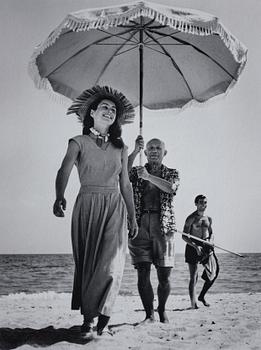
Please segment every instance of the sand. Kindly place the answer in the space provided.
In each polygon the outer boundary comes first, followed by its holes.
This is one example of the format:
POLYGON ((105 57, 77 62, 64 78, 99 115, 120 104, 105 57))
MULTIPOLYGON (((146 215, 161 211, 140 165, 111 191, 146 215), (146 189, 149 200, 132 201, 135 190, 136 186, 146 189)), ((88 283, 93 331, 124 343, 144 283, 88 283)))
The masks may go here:
POLYGON ((254 350, 261 349, 261 293, 219 294, 208 294, 207 299, 211 305, 207 308, 200 303, 198 310, 189 309, 190 304, 188 296, 170 296, 167 306, 167 311, 170 322, 169 324, 162 324, 157 319, 153 324, 139 325, 145 316, 138 296, 119 296, 115 305, 113 314, 109 324, 114 336, 107 334, 100 337, 95 336, 91 341, 85 340, 80 337, 79 328, 83 320, 79 312, 70 310, 70 294, 49 292, 29 295, 23 294, 17 294, 0 297, 0 349, 35 349, 35 347, 43 347, 47 349, 85 349, 94 350, 98 349, 115 350, 122 350, 127 349, 134 350, 201 349, 228 349, 241 350, 250 349, 254 350))

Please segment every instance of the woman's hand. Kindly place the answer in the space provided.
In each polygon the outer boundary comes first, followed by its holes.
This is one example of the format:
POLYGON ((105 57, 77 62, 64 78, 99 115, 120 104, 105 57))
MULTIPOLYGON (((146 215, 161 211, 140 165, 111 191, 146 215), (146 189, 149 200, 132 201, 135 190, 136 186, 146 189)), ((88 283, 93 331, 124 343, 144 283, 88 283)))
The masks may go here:
POLYGON ((137 237, 138 233, 138 226, 136 220, 136 218, 135 218, 128 220, 129 238, 133 240, 134 239, 137 237))
POLYGON ((58 217, 62 217, 66 216, 64 214, 64 210, 66 210, 66 199, 63 197, 64 198, 56 199, 54 204, 53 207, 53 214, 58 217))

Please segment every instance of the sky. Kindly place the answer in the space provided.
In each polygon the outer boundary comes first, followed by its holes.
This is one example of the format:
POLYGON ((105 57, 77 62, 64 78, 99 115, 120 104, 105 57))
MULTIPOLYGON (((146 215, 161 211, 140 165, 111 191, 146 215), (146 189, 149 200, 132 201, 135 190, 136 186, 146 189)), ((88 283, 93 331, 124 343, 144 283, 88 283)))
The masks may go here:
MULTIPOLYGON (((206 194, 208 201, 207 214, 212 217, 216 244, 230 250, 237 252, 261 252, 260 226, 261 170, 260 154, 261 114, 261 95, 260 91, 261 73, 259 65, 261 61, 260 28, 261 0, 242 1, 234 0, 159 0, 158 3, 179 7, 193 8, 213 14, 248 48, 248 61, 240 79, 228 95, 200 107, 188 108, 178 114, 171 111, 144 111, 144 137, 146 141, 153 137, 164 139, 168 152, 163 162, 168 166, 179 169, 181 181, 175 201, 177 228, 182 231, 185 218, 195 210, 194 197, 200 193, 206 194)), ((66 198, 68 203, 65 218, 56 218, 52 213, 52 206, 55 199, 54 182, 70 137, 81 134, 81 126, 73 116, 66 116, 67 106, 54 102, 45 91, 36 89, 27 72, 27 65, 35 46, 44 40, 68 13, 87 8, 121 4, 119 0, 0 0, 1 51, 0 60, 0 95, 1 107, 0 130, 0 254, 8 254, 71 253, 70 225, 72 208, 79 189, 77 171, 73 170, 66 192, 66 198)), ((133 125, 124 126, 123 137, 131 152, 134 146, 134 141, 139 129, 137 121, 133 125)), ((184 242, 177 234, 176 241, 176 251, 180 253, 184 252, 184 242)))

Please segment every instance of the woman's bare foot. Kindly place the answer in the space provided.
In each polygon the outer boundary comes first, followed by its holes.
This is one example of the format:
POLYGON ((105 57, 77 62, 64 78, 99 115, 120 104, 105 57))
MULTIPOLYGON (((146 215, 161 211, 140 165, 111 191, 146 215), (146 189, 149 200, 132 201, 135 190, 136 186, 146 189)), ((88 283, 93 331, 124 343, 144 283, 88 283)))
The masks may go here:
POLYGON ((83 323, 81 327, 81 337, 85 339, 89 339, 93 337, 93 333, 92 324, 91 322, 83 322, 83 323))
POLYGON ((103 332, 109 321, 110 317, 103 315, 99 315, 98 319, 97 328, 97 335, 101 336, 103 332))

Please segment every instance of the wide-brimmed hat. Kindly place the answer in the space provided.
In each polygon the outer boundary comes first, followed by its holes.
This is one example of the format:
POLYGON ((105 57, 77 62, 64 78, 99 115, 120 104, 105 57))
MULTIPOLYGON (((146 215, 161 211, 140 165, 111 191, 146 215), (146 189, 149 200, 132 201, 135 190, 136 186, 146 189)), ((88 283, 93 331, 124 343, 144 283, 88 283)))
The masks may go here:
POLYGON ((116 106, 117 112, 117 118, 120 124, 124 124, 133 122, 135 114, 134 108, 128 99, 120 92, 110 87, 106 86, 101 86, 103 87, 97 85, 93 87, 82 92, 74 101, 67 111, 67 115, 72 114, 77 114, 80 121, 84 123, 84 119, 86 114, 93 104, 98 100, 108 99, 114 102, 116 106))

